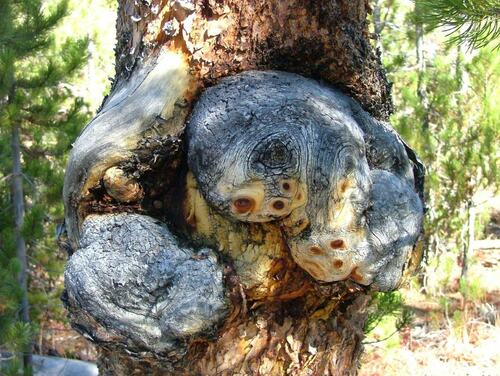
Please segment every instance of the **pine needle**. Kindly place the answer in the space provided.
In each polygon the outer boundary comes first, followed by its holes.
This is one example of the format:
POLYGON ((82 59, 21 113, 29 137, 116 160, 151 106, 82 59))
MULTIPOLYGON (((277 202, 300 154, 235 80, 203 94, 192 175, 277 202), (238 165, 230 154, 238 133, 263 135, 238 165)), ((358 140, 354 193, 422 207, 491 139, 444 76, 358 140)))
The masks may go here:
POLYGON ((417 0, 418 12, 417 17, 419 21, 430 27, 430 29, 443 28, 450 38, 448 42, 455 44, 466 45, 471 49, 478 49, 484 47, 490 43, 494 43, 494 50, 500 47, 500 0, 417 0))

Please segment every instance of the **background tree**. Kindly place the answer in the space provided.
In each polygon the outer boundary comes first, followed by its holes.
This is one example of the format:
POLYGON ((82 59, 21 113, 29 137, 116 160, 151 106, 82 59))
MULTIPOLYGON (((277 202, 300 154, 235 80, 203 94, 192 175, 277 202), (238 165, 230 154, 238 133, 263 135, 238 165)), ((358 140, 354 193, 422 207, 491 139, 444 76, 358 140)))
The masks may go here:
MULTIPOLYGON (((496 251, 478 249, 479 242, 470 241, 493 236, 483 232, 498 201, 498 159, 499 127, 498 102, 499 56, 495 47, 499 40, 492 35, 487 46, 479 49, 470 48, 469 42, 458 46, 450 41, 446 25, 433 30, 425 21, 427 11, 433 12, 439 20, 446 20, 446 15, 439 15, 441 1, 412 1, 400 0, 378 2, 384 23, 379 42, 382 47, 382 59, 393 87, 395 111, 390 120, 406 141, 415 148, 427 168, 426 193, 427 212, 424 250, 427 257, 418 279, 402 290, 405 307, 415 312, 413 325, 382 343, 378 341, 391 335, 397 327, 394 319, 385 317, 369 336, 367 342, 378 343, 367 346, 368 353, 363 374, 415 374, 414 365, 404 366, 406 355, 423 367, 419 374, 435 373, 440 356, 444 359, 441 364, 449 373, 449 359, 463 355, 462 350, 449 350, 439 353, 422 349, 432 346, 454 349, 469 347, 484 352, 489 345, 471 340, 481 336, 485 338, 492 334, 483 329, 490 322, 484 313, 496 304, 493 298, 498 290, 487 278, 490 269, 484 266, 496 251), (425 340, 438 333, 447 333, 448 340, 440 343, 425 340), (459 278, 464 265, 464 250, 468 253, 469 272, 466 278, 459 278)), ((468 370, 469 365, 460 362, 454 373, 479 372, 468 370)), ((473 366, 486 370, 491 369, 482 360, 473 366)), ((474 2, 455 2, 462 4, 474 2)))
MULTIPOLYGON (((450 45, 448 36, 437 32, 431 33, 427 22, 436 25, 432 18, 447 19, 445 14, 438 16, 439 12, 444 11, 444 2, 432 2, 418 1, 413 4, 401 1, 395 3, 388 1, 382 5, 389 15, 381 40, 384 50, 383 59, 390 79, 398 89, 394 92, 395 112, 390 119, 404 138, 415 147, 427 167, 428 175, 426 190, 428 209, 426 228, 426 251, 430 252, 429 261, 434 267, 439 263, 439 256, 449 252, 460 252, 461 263, 467 250, 471 250, 469 218, 470 210, 474 210, 473 196, 485 188, 492 189, 498 180, 498 154, 499 126, 498 111, 494 110, 499 96, 498 89, 494 82, 499 78, 499 54, 493 49, 498 37, 492 32, 484 42, 490 42, 489 46, 476 50, 464 50, 460 46, 450 45)), ((493 4, 485 2, 477 7, 478 12, 493 4)), ((461 2, 471 9, 475 9, 473 2, 461 2)), ((422 275, 431 276, 435 273, 430 270, 422 275)))
POLYGON ((68 1, 52 2, 26 0, 26 1, 0 1, 0 148, 2 185, 0 191, 1 206, 0 275, 0 344, 17 353, 24 353, 24 369, 29 372, 32 338, 35 327, 31 324, 28 298, 33 304, 32 315, 36 317, 59 292, 52 290, 54 281, 61 273, 61 259, 53 256, 54 242, 46 234, 55 232, 55 218, 61 217, 61 207, 56 205, 61 192, 64 161, 62 157, 88 116, 81 99, 76 97, 69 86, 64 83, 77 73, 86 61, 87 53, 87 41, 70 39, 55 41, 53 30, 68 13, 68 1), (32 292, 28 296, 28 283, 32 292))
MULTIPOLYGON (((417 35, 414 55, 411 50, 398 48, 395 59, 390 51, 385 56, 391 77, 405 89, 397 93, 395 101, 400 110, 393 117, 394 124, 406 139, 416 147, 427 166, 429 175, 427 190, 429 206, 428 225, 429 251, 438 255, 448 247, 448 243, 442 240, 453 238, 456 245, 465 256, 465 249, 472 247, 464 240, 464 232, 468 227, 469 208, 474 206, 472 199, 477 192, 498 181, 498 155, 495 148, 499 133, 498 112, 492 109, 498 99, 498 90, 493 82, 498 76, 498 54, 487 47, 468 54, 465 61, 462 49, 447 45, 439 45, 435 50, 437 35, 432 36, 434 43, 423 42, 422 21, 428 20, 428 14, 433 12, 428 4, 416 2, 417 6, 407 19, 414 26, 408 30, 408 35, 417 35), (417 66, 416 74, 405 69, 413 64, 417 66), (430 46, 434 50, 431 55, 430 46)), ((490 42, 495 40, 495 35, 490 35, 490 42)))
MULTIPOLYGON (((498 92, 490 80, 491 76, 498 77, 498 54, 494 51, 499 47, 500 33, 500 9, 497 1, 463 1, 447 0, 431 1, 421 0, 415 2, 416 6, 414 16, 417 38, 417 61, 421 61, 419 51, 418 35, 422 34, 424 24, 429 32, 438 28, 445 30, 447 47, 442 59, 435 59, 434 69, 425 70, 425 60, 423 69, 419 69, 418 92, 424 116, 424 124, 428 127, 432 111, 441 121, 432 133, 443 145, 437 149, 445 151, 446 155, 437 159, 446 165, 444 175, 453 183, 453 187, 446 187, 444 192, 455 192, 452 196, 445 197, 448 204, 456 210, 455 220, 462 218, 446 230, 448 234, 459 234, 456 242, 461 250, 462 276, 464 284, 467 273, 469 255, 472 253, 474 239, 475 205, 473 198, 476 193, 498 181, 498 158, 494 144, 498 142, 498 115, 491 107, 498 97, 498 92), (425 80, 437 85, 433 87, 433 95, 439 94, 439 89, 446 86, 453 88, 451 95, 443 93, 439 101, 435 100, 432 109, 422 87, 422 79, 425 75, 425 80), (486 74, 481 89, 477 87, 479 76, 471 77, 472 72, 481 72, 486 74), (462 45, 467 46, 469 64, 466 63, 462 45), (458 147, 466 147, 465 153, 458 153, 458 147), (467 166, 467 173, 463 174, 460 167, 467 166), (489 66, 489 72, 483 72, 484 65, 489 66), (443 63, 453 68, 447 71, 443 63)), ((442 217, 437 217, 436 223, 448 222, 442 217)), ((440 178, 441 187, 449 183, 440 178)))

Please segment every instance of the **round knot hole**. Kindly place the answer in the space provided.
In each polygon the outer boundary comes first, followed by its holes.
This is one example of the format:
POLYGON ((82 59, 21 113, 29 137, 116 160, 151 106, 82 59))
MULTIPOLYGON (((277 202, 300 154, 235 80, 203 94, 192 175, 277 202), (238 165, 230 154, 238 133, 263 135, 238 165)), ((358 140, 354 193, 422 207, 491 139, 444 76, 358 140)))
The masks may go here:
POLYGON ((341 239, 334 239, 336 240, 332 240, 330 243, 331 248, 335 249, 344 248, 345 248, 345 244, 343 240, 341 239))
POLYGON ((337 259, 333 261, 333 266, 336 268, 341 268, 343 265, 344 264, 342 260, 337 259))
POLYGON ((252 198, 244 197, 240 197, 233 202, 234 207, 236 211, 236 212, 241 214, 246 213, 252 210, 255 204, 255 202, 252 198))
POLYGON ((279 200, 278 200, 273 203, 273 208, 277 210, 281 210, 285 207, 285 203, 283 201, 279 200))

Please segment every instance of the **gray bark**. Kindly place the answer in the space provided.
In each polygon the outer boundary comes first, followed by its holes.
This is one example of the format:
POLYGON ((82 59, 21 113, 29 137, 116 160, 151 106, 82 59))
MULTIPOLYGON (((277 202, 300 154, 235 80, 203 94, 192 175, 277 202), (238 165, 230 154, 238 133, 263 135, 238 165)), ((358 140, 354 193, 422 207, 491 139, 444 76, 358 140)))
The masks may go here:
MULTIPOLYGON (((98 322, 102 331, 92 330, 85 334, 99 342, 111 342, 116 345, 124 344, 128 351, 140 352, 145 349, 160 353, 186 351, 183 343, 192 335, 210 331, 226 314, 228 304, 224 296, 222 269, 214 252, 205 248, 194 251, 185 247, 181 247, 165 226, 150 217, 123 213, 88 217, 84 223, 79 251, 68 262, 65 273, 65 283, 70 312, 75 312, 77 317, 79 308, 84 307, 87 314, 98 322), (106 333, 106 329, 115 332, 112 337, 106 333)), ((85 320, 73 319, 77 326, 81 320, 81 328, 86 330, 85 320)))
MULTIPOLYGON (((336 288, 352 288, 351 281, 377 291, 389 291, 397 288, 422 228, 423 208, 411 158, 406 147, 389 125, 371 118, 355 101, 331 87, 291 73, 251 71, 225 79, 202 94, 194 107, 186 129, 188 169, 183 215, 190 226, 184 233, 193 242, 185 243, 159 221, 147 216, 132 214, 89 215, 83 223, 78 248, 66 267, 66 303, 72 316, 73 325, 101 346, 114 353, 125 351, 137 358, 164 356, 163 372, 174 373, 191 365, 197 375, 211 357, 221 357, 205 374, 219 374, 221 366, 230 374, 236 369, 246 370, 245 362, 233 364, 223 358, 231 343, 217 340, 213 334, 235 326, 247 313, 249 301, 259 308, 259 301, 300 297, 318 282, 344 282, 336 288), (304 291, 284 279, 285 298, 277 297, 272 286, 277 278, 275 262, 291 256, 299 268, 293 267, 304 281, 306 271, 311 277, 304 291), (192 355, 192 345, 202 340, 212 344, 203 354, 192 355), (236 297, 232 294, 235 280, 238 287, 236 297), (237 306, 243 317, 232 315, 237 306), (276 247, 276 241, 283 242, 283 248, 276 247), (227 275, 227 267, 235 269, 227 275)), ((113 168, 105 180, 136 189, 113 168)), ((317 295, 318 305, 327 304, 340 290, 334 290, 317 295)), ((268 315, 267 309, 252 309, 256 321, 268 315)), ((238 324, 248 326, 252 320, 238 324)), ((301 326, 300 321, 289 328, 301 326)))
POLYGON ((106 170, 125 160, 134 158, 134 150, 141 139, 160 134, 173 136, 173 142, 181 131, 184 117, 182 113, 186 111, 182 96, 187 77, 179 58, 170 54, 162 54, 138 70, 133 78, 128 81, 123 81, 114 88, 113 94, 108 97, 102 110, 84 129, 73 146, 65 177, 63 196, 66 210, 66 222, 69 237, 74 248, 78 247, 79 231, 83 206, 81 202, 93 198, 90 189, 99 183, 106 170))

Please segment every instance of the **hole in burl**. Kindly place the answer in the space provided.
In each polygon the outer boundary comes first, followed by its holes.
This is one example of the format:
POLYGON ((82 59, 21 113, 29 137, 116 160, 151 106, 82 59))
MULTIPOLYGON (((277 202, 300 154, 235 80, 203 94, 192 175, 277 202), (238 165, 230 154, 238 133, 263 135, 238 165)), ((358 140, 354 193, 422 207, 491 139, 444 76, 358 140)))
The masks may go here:
POLYGON ((233 202, 234 209, 235 207, 236 212, 241 214, 246 213, 252 210, 255 204, 255 201, 251 198, 246 197, 242 197, 237 199, 233 202))
POLYGON ((341 248, 345 248, 345 245, 343 240, 341 239, 334 239, 336 240, 332 240, 330 243, 331 248, 336 249, 341 248))
POLYGON ((337 259, 333 261, 333 266, 336 268, 341 268, 343 265, 343 261, 342 261, 338 259, 337 259))
POLYGON ((310 249, 311 253, 318 255, 320 255, 324 253, 323 249, 318 246, 314 246, 310 247, 310 249))
POLYGON ((273 208, 277 210, 281 210, 285 207, 285 203, 283 201, 279 200, 276 201, 272 204, 273 208))
POLYGON ((340 185, 340 191, 341 193, 345 193, 350 186, 350 182, 347 180, 343 180, 340 185))
POLYGON ((282 184, 282 188, 286 191, 288 191, 290 188, 290 184, 286 182, 282 184))

